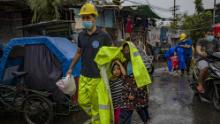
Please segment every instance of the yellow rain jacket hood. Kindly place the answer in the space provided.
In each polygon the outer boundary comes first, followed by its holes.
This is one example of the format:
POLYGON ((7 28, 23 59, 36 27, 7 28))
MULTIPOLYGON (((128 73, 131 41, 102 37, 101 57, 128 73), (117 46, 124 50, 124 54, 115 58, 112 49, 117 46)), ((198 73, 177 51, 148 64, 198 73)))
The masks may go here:
MULTIPOLYGON (((140 54, 138 50, 132 42, 126 42, 122 44, 128 43, 130 50, 130 54, 131 58, 132 66, 134 77, 138 87, 142 87, 150 84, 151 83, 151 79, 140 54)), ((102 47, 97 54, 94 61, 96 62, 99 68, 103 67, 103 65, 106 69, 105 70, 107 71, 107 75, 111 74, 110 73, 109 67, 111 62, 115 59, 119 59, 123 62, 126 60, 123 55, 121 51, 122 49, 122 47, 102 47)))

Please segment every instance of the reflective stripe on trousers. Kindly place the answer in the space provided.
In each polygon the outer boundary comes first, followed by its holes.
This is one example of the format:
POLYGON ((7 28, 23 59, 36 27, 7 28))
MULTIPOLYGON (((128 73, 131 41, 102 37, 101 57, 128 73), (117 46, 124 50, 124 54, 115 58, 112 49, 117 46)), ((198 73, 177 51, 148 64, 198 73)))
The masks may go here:
POLYGON ((110 109, 109 106, 110 105, 100 105, 99 103, 99 109, 106 110, 110 109))

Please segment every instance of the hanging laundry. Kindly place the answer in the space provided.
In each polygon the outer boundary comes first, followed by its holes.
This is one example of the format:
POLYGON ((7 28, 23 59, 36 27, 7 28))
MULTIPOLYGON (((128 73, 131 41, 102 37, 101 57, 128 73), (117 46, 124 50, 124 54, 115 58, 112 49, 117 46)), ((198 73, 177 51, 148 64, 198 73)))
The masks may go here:
POLYGON ((127 33, 131 33, 133 28, 133 25, 131 16, 128 16, 127 19, 126 27, 124 28, 126 28, 125 31, 127 33))

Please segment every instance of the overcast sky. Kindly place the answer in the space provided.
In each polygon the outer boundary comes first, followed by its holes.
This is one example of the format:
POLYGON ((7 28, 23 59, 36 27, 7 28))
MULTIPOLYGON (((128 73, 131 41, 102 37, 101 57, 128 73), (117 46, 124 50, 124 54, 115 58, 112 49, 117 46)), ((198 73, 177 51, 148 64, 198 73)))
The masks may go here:
MULTIPOLYGON (((174 2, 174 0, 128 0, 129 1, 134 1, 134 3, 140 3, 147 4, 147 1, 148 1, 157 14, 161 16, 162 17, 172 17, 172 13, 171 12, 162 10, 157 8, 158 7, 166 9, 168 9, 173 6, 174 2)), ((186 13, 190 14, 193 14, 195 11, 195 6, 193 1, 195 0, 176 0, 176 4, 180 6, 179 14, 180 13, 188 12, 186 13)), ((214 2, 214 0, 203 0, 203 4, 205 8, 213 8, 214 2)), ((131 4, 131 2, 126 2, 125 5, 127 5, 131 4)), ((220 4, 220 0, 216 0, 218 4, 219 2, 220 4)))

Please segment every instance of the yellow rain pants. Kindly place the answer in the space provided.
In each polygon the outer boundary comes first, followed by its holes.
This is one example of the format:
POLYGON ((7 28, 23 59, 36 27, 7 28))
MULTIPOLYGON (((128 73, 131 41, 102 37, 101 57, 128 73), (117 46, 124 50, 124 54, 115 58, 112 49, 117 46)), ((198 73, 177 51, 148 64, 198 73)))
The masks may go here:
POLYGON ((109 105, 111 105, 109 97, 109 93, 107 92, 106 87, 104 83, 102 78, 89 78, 81 75, 79 81, 79 89, 78 94, 79 92, 78 100, 79 104, 86 113, 91 117, 92 123, 93 124, 110 124, 112 123, 111 114, 111 110, 110 112, 111 106, 109 105))

